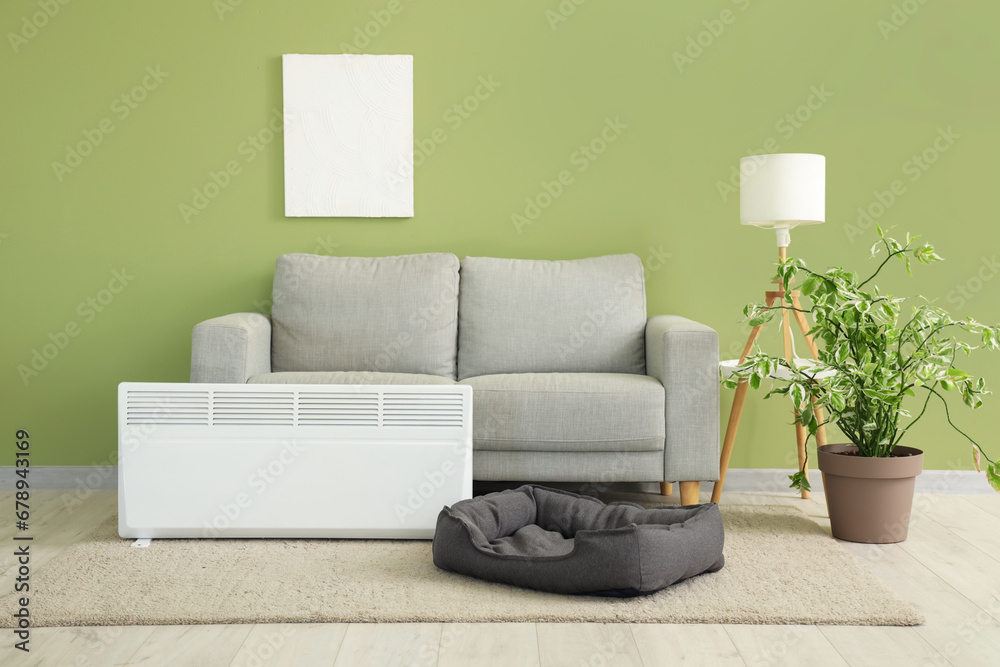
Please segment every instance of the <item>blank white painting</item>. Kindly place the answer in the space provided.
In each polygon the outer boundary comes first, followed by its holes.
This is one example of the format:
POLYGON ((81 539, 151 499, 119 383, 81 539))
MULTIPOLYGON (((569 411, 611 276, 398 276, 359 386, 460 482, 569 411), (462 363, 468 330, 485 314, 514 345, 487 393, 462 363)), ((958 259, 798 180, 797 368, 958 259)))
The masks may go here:
POLYGON ((316 55, 284 54, 283 60, 285 215, 292 217, 412 217, 414 213, 413 176, 413 68, 411 55, 316 55))

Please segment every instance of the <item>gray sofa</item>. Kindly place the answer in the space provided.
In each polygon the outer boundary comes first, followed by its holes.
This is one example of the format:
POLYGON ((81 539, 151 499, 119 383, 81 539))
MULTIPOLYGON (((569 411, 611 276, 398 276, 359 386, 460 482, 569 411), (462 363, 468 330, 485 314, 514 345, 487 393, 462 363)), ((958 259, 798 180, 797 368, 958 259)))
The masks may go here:
POLYGON ((718 337, 712 328, 675 315, 646 317, 644 270, 639 258, 630 254, 564 261, 513 260, 436 253, 376 258, 283 254, 275 264, 272 314, 239 313, 204 321, 193 328, 191 382, 370 384, 467 384, 473 387, 474 478, 478 480, 571 481, 662 481, 664 494, 671 491, 670 482, 680 481, 683 503, 697 503, 698 483, 719 478, 718 337))

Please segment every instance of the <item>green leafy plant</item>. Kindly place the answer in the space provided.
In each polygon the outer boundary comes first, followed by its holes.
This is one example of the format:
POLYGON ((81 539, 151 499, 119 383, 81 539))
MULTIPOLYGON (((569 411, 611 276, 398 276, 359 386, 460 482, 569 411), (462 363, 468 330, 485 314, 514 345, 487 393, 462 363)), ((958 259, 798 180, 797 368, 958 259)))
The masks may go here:
MULTIPOLYGON (((987 391, 984 380, 957 368, 955 362, 979 348, 995 350, 1000 346, 1000 326, 983 324, 971 318, 958 319, 919 296, 901 299, 882 292, 872 282, 889 262, 898 258, 910 274, 912 263, 931 264, 942 260, 933 247, 908 236, 903 244, 888 236, 876 225, 879 240, 871 249, 873 259, 885 255, 872 275, 864 279, 838 266, 821 273, 810 270, 802 260, 790 258, 778 266, 777 278, 786 292, 781 303, 748 305, 744 312, 751 326, 764 325, 785 309, 796 310, 791 291, 796 278, 804 277, 799 288, 812 306, 797 309, 811 316, 815 323, 810 333, 818 347, 818 361, 801 364, 765 354, 758 347, 722 384, 732 388, 745 379, 756 390, 767 377, 774 381, 767 395, 787 395, 799 411, 797 419, 813 438, 820 426, 834 422, 864 457, 887 457, 914 426, 924 417, 932 398, 940 399, 948 423, 972 444, 976 469, 981 471, 981 457, 986 460, 985 473, 990 485, 1000 493, 1000 467, 974 440, 955 425, 942 392, 957 392, 968 407, 978 410, 987 391), (908 398, 921 399, 919 411, 914 418, 903 404, 908 398), (820 424, 812 405, 824 408, 826 416, 820 424)), ((804 468, 790 477, 792 488, 809 489, 804 468)))

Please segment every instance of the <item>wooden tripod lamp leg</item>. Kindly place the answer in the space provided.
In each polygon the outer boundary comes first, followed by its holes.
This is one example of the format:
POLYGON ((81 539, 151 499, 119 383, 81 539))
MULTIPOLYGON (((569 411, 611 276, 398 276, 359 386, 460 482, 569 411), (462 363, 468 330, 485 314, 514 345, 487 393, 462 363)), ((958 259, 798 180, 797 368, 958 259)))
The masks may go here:
MULTIPOLYGON (((813 359, 819 359, 819 352, 816 348, 816 343, 809 334, 809 324, 806 320, 805 313, 802 312, 802 304, 799 303, 799 297, 793 293, 792 298, 792 304, 795 308, 795 320, 798 324, 799 328, 802 332, 802 337, 806 339, 806 344, 813 359)), ((812 405, 813 414, 816 416, 816 423, 820 425, 816 429, 816 448, 826 445, 826 426, 822 425, 824 420, 823 409, 814 401, 812 405)), ((809 498, 809 491, 802 491, 802 498, 809 498)), ((806 479, 809 479, 809 471, 807 467, 806 472, 806 479)))
MULTIPOLYGON (((818 359, 818 351, 812 336, 809 334, 810 328, 803 312, 797 295, 793 294, 793 305, 795 309, 793 313, 813 359, 818 359)), ((815 401, 812 406, 818 426, 815 438, 817 448, 827 444, 827 438, 824 423, 824 414, 822 409, 815 401)))
MULTIPOLYGON (((808 467, 806 457, 806 450, 807 430, 798 420, 800 416, 800 410, 796 408, 795 413, 796 422, 795 426, 798 458, 799 469, 804 471, 808 480, 808 467)), ((810 499, 810 492, 803 489, 801 492, 801 498, 806 499, 810 499)))
POLYGON ((813 403, 813 408, 817 424, 819 424, 815 437, 817 447, 821 447, 827 445, 827 440, 824 422, 824 414, 822 408, 817 403, 813 403))
MULTIPOLYGON (((720 473, 719 480, 714 483, 711 502, 718 503, 720 499, 724 484, 748 388, 747 381, 744 380, 738 383, 734 396, 720 459, 720 473)), ((752 330, 740 357, 741 364, 753 348, 755 342, 759 335, 763 325, 757 325, 752 330)), ((771 307, 776 297, 768 293, 766 300, 766 306, 771 307)))
MULTIPOLYGON (((783 337, 785 358, 790 363, 794 363, 792 349, 790 314, 794 317, 803 335, 812 358, 818 359, 818 352, 815 343, 809 333, 810 328, 801 307, 797 291, 786 292, 779 280, 778 290, 767 292, 766 307, 772 307, 773 303, 780 300, 783 305, 781 327, 783 337), (792 308, 785 307, 785 295, 790 298, 792 308)), ((720 476, 713 489, 711 500, 716 503, 720 500, 748 388, 746 381, 741 381, 737 386, 735 394, 720 458, 720 476)), ((795 408, 796 423, 795 427, 799 470, 804 470, 808 480, 808 470, 806 454, 807 430, 799 422, 801 405, 795 408)), ((761 328, 757 326, 752 331, 740 359, 741 364, 752 348, 761 328)), ((804 406, 805 409, 812 409, 819 424, 823 423, 823 411, 817 403, 804 406)), ((827 445, 825 427, 821 426, 817 428, 816 438, 817 446, 827 445)), ((786 248, 779 245, 779 261, 783 263, 786 259, 786 248)), ((681 482, 682 504, 684 500, 686 482, 681 482)), ((800 496, 807 500, 810 496, 808 491, 803 490, 800 496)))
MULTIPOLYGON (((790 364, 794 364, 791 337, 790 313, 793 313, 800 328, 806 325, 804 316, 799 310, 797 294, 793 292, 789 295, 792 301, 792 309, 785 307, 782 312, 782 328, 785 358, 790 364)), ((796 405, 794 413, 796 420, 795 424, 798 464, 798 470, 803 470, 808 480, 808 469, 806 465, 806 446, 807 432, 804 426, 799 422, 800 414, 800 407, 796 405)), ((803 333, 806 337, 811 354, 816 350, 812 341, 806 334, 808 327, 803 333)), ((811 496, 808 491, 802 490, 801 495, 802 499, 807 499, 811 496)), ((784 261, 784 252, 780 252, 780 256, 784 261)), ((811 409, 811 405, 805 409, 811 409)))
POLYGON ((731 409, 720 460, 720 473, 719 480, 714 484, 711 498, 711 502, 716 503, 720 501, 731 456, 743 409, 748 388, 748 384, 745 379, 738 384, 731 409))

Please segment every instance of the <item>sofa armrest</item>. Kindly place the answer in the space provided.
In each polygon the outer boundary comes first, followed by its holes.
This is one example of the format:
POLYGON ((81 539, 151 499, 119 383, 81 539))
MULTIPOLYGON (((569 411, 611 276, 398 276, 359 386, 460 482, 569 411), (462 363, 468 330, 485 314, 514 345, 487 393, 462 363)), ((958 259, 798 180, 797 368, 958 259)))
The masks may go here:
POLYGON ((192 333, 191 382, 245 383, 253 375, 270 372, 271 362, 271 321, 260 313, 236 313, 204 321, 195 326, 192 333))
POLYGON ((664 481, 714 481, 719 477, 719 345, 717 332, 707 326, 679 316, 663 315, 649 318, 645 329, 646 359, 646 374, 660 380, 665 390, 665 414, 664 481))

